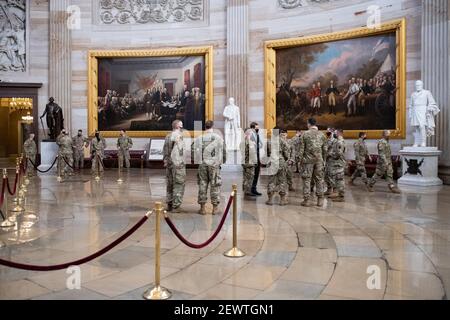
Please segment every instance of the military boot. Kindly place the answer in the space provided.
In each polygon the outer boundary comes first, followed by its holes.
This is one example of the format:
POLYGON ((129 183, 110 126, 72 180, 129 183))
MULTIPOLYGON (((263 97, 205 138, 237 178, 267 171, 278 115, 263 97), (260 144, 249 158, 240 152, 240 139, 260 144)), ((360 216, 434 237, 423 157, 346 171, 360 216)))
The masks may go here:
POLYGON ((354 181, 354 179, 350 179, 349 183, 347 183, 351 186, 355 186, 354 181))
POLYGON ((331 200, 334 202, 345 202, 345 198, 344 195, 337 195, 339 196, 331 200))
POLYGON ((324 194, 325 196, 329 196, 333 194, 333 189, 331 188, 327 188, 327 190, 324 194))
POLYGON ((309 198, 305 198, 301 204, 301 206, 306 207, 313 207, 314 205, 314 204, 309 198))
POLYGON ((219 205, 213 205, 212 214, 213 215, 215 215, 219 213, 218 206, 219 205))
POLYGON ((327 197, 330 199, 334 199, 340 196, 339 195, 339 194, 335 192, 332 193, 332 194, 327 197))
POLYGON ((205 204, 201 204, 201 207, 198 213, 202 215, 206 215, 206 211, 205 204))
POLYGON ((289 191, 294 192, 297 190, 291 185, 290 187, 289 185, 289 191))
POLYGON ((280 195, 280 206, 285 206, 289 204, 288 198, 287 195, 280 195))
POLYGON ((273 193, 269 193, 268 196, 268 200, 266 201, 266 205, 273 205, 273 193))
POLYGON ((318 197, 317 202, 317 207, 323 207, 324 205, 324 197, 318 197))
POLYGON ((374 192, 373 188, 374 187, 369 184, 367 184, 366 187, 369 193, 370 192, 374 192))
POLYGON ((389 188, 391 192, 395 194, 399 194, 401 193, 400 189, 396 186, 394 185, 390 185, 389 188))
POLYGON ((168 212, 171 212, 173 210, 173 206, 172 203, 168 203, 166 209, 164 209, 168 212))

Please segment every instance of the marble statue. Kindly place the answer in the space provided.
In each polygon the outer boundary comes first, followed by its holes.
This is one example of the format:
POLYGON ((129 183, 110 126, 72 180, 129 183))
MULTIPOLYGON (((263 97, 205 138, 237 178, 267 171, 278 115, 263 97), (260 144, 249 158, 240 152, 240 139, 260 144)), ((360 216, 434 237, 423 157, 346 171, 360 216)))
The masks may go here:
POLYGON ((240 145, 241 132, 240 119, 240 111, 239 107, 235 105, 235 100, 231 97, 229 100, 229 105, 226 106, 224 110, 223 115, 225 118, 225 127, 224 125, 225 133, 225 141, 227 150, 238 150, 240 145))
POLYGON ((430 91, 424 89, 423 81, 418 80, 416 83, 416 91, 412 94, 409 109, 410 124, 414 129, 414 147, 426 147, 426 138, 435 135, 435 117, 440 111, 430 91))

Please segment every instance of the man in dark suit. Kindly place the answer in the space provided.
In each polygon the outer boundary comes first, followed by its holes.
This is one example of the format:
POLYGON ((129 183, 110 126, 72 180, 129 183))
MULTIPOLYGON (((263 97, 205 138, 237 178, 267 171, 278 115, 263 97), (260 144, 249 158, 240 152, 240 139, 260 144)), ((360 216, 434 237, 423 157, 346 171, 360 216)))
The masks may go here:
POLYGON ((256 146, 257 154, 257 163, 255 169, 254 178, 251 191, 255 196, 261 196, 262 194, 257 191, 257 186, 259 178, 261 165, 260 158, 260 148, 262 147, 262 143, 259 134, 259 125, 255 122, 253 122, 249 125, 253 132, 252 133, 251 140, 255 142, 256 146))

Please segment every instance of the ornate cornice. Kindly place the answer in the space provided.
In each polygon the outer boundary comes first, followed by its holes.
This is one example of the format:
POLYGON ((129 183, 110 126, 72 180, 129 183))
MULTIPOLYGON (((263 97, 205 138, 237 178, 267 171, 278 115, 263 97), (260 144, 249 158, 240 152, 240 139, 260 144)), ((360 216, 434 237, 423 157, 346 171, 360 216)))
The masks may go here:
POLYGON ((312 4, 316 4, 327 3, 331 1, 329 0, 278 0, 278 2, 281 8, 286 9, 292 9, 300 7, 305 7, 312 4))

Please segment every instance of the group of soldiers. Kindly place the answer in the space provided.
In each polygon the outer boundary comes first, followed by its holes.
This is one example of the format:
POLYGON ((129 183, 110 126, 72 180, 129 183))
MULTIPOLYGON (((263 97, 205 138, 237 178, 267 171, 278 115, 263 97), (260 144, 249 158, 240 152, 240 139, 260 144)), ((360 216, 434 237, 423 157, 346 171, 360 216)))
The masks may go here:
MULTIPOLYGON (((105 156, 104 152, 106 147, 106 141, 97 130, 94 137, 91 141, 84 136, 82 130, 78 130, 77 136, 71 137, 64 128, 56 139, 56 143, 58 146, 58 151, 57 168, 59 175, 68 176, 73 175, 74 170, 84 169, 84 148, 91 146, 92 173, 97 172, 97 165, 99 171, 103 172, 104 168, 102 162, 105 156)), ((130 167, 130 155, 129 151, 133 145, 132 139, 128 137, 125 130, 121 130, 117 143, 119 166, 123 167, 124 161, 126 169, 130 167)), ((35 161, 37 150, 34 134, 30 134, 28 139, 24 143, 23 149, 29 165, 29 173, 31 177, 36 174, 35 161)))
MULTIPOLYGON (((191 148, 191 158, 194 162, 199 164, 197 173, 198 195, 198 203, 200 206, 199 214, 207 215, 206 206, 208 199, 208 189, 209 189, 213 215, 217 214, 220 202, 220 196, 222 183, 221 170, 221 165, 226 162, 226 152, 225 143, 221 135, 214 131, 214 121, 205 121, 205 130, 202 135, 193 140, 191 148)), ((186 148, 183 133, 183 122, 179 120, 175 120, 172 124, 172 132, 166 136, 163 151, 163 159, 166 170, 166 177, 167 211, 172 212, 182 212, 181 207, 184 195, 186 174, 186 148)))
MULTIPOLYGON (((288 196, 288 191, 295 191, 292 178, 293 174, 292 167, 300 169, 303 185, 303 200, 301 205, 307 207, 315 206, 322 207, 326 196, 334 202, 345 202, 345 170, 347 165, 346 156, 346 146, 342 129, 328 129, 325 135, 318 129, 315 118, 309 118, 307 124, 309 129, 303 133, 299 131, 290 141, 285 130, 279 130, 279 139, 271 139, 268 149, 269 160, 268 165, 269 180, 267 189, 268 199, 266 205, 273 205, 275 193, 280 195, 280 205, 284 206, 289 203, 288 196), (312 195, 314 190, 318 201, 314 204, 312 195)), ((361 177, 369 192, 373 192, 373 185, 385 175, 387 180, 390 191, 394 193, 401 193, 393 181, 393 168, 389 140, 390 132, 386 130, 377 146, 379 155, 375 174, 372 178, 368 179, 365 166, 366 159, 371 158, 365 141, 367 136, 364 132, 360 132, 358 141, 354 143, 354 147, 356 163, 356 169, 351 178, 350 185, 354 185, 355 178, 361 177)), ((243 186, 246 197, 250 198, 256 196, 249 190, 254 173, 256 152, 257 147, 251 137, 251 130, 246 130, 244 142, 243 186)))

